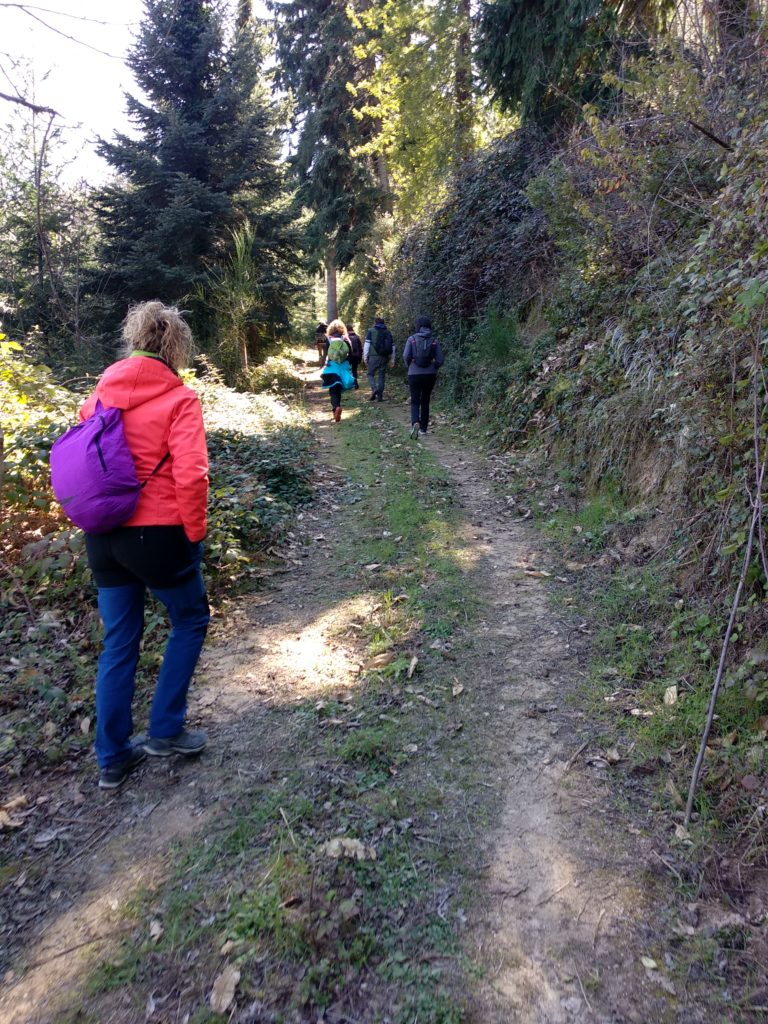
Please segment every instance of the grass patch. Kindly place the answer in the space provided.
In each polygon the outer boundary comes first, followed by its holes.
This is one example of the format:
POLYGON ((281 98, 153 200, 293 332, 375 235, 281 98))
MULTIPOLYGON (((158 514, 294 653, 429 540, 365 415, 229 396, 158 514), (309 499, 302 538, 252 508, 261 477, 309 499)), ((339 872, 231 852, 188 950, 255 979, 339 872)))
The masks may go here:
MULTIPOLYGON (((480 771, 469 694, 460 706, 450 704, 453 667, 439 653, 447 646, 457 653, 467 641, 463 630, 481 605, 466 576, 473 560, 460 542, 451 489, 444 472, 422 447, 405 443, 405 431, 390 424, 380 409, 362 407, 355 421, 342 421, 337 452, 349 477, 338 499, 354 506, 355 542, 340 528, 332 558, 338 572, 353 574, 362 595, 375 590, 374 609, 361 628, 370 658, 387 652, 391 660, 367 672, 364 684, 351 696, 306 702, 292 709, 292 743, 273 781, 249 787, 206 838, 177 853, 173 878, 144 901, 134 937, 92 978, 92 988, 119 988, 122 969, 135 989, 153 989, 163 974, 184 974, 191 960, 197 977, 214 977, 225 959, 241 971, 238 1000, 259 1003, 281 1019, 320 1014, 330 1006, 365 1008, 365 1019, 428 1024, 457 1024, 464 1019, 461 957, 456 926, 470 826, 483 818, 489 791, 475 784, 480 771), (329 855, 327 843, 341 837, 354 842, 361 858, 329 855), (163 933, 157 942, 148 936, 148 921, 161 920, 163 933), (407 674, 418 649, 418 671, 407 674)), ((205 1012, 191 999, 184 1012, 205 1012)))

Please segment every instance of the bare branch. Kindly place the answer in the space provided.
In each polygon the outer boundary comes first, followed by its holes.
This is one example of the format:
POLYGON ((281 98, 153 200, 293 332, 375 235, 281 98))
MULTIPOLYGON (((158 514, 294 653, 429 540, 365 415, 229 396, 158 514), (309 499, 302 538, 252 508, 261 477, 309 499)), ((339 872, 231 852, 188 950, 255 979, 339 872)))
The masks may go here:
POLYGON ((0 2, 0 8, 19 9, 25 12, 34 11, 89 23, 106 26, 108 25, 123 24, 95 19, 82 15, 78 15, 62 11, 59 11, 33 5, 17 3, 0 2))
POLYGON ((83 41, 74 36, 67 33, 51 24, 33 11, 37 8, 31 8, 22 4, 0 4, 0 6, 7 7, 14 7, 42 25, 53 33, 101 55, 114 59, 123 60, 122 56, 101 49, 83 41))
POLYGON ((728 650, 749 568, 757 525, 762 512, 761 494, 765 469, 765 462, 760 472, 758 483, 758 495, 753 507, 753 513, 740 577, 731 607, 731 611, 725 635, 723 640, 718 668, 711 694, 707 717, 700 744, 699 750, 689 788, 684 821, 686 828, 690 823, 697 786, 714 718, 719 690, 724 672, 728 650))
POLYGON ((729 152, 733 152, 733 147, 728 143, 718 137, 706 128, 691 119, 688 119, 688 124, 695 129, 703 134, 722 148, 729 152))
POLYGON ((43 113, 48 114, 54 117, 61 116, 58 112, 51 108, 46 106, 42 106, 31 102, 19 96, 13 96, 0 92, 0 99, 21 105, 31 110, 36 113, 43 113))

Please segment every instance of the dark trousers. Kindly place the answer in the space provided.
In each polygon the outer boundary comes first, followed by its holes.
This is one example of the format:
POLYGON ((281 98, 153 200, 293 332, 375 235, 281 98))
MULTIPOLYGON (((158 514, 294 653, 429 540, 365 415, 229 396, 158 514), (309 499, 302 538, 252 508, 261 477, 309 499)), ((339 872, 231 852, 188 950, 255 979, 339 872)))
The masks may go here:
POLYGON ((187 693, 205 638, 210 615, 200 567, 202 544, 189 544, 181 526, 123 527, 104 535, 86 535, 87 556, 98 590, 98 606, 104 627, 103 646, 99 659, 96 686, 96 754, 101 769, 121 762, 129 756, 133 729, 132 702, 144 623, 145 590, 150 589, 166 608, 172 627, 157 680, 149 722, 149 736, 167 739, 180 733, 184 725, 187 693))
POLYGON ((338 383, 331 386, 328 390, 332 407, 334 410, 341 405, 342 388, 342 384, 338 383))
POLYGON ((358 358, 351 357, 349 361, 350 362, 350 366, 355 383, 355 388, 359 387, 358 382, 359 367, 361 360, 358 358))
POLYGON ((411 404, 411 424, 419 423, 421 430, 426 432, 429 424, 430 398, 436 379, 436 374, 413 374, 408 376, 411 404))
POLYGON ((380 401, 382 398, 385 384, 386 370, 386 362, 381 363, 372 367, 369 361, 367 374, 372 394, 376 394, 380 401), (378 375, 378 382, 375 380, 378 375))

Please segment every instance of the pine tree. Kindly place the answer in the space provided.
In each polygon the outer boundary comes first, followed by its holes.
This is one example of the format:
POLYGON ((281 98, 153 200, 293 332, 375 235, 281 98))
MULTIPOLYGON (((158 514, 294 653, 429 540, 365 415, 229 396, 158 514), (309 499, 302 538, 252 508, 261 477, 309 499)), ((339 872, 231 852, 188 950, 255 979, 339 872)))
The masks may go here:
POLYGON ((299 201, 311 214, 306 230, 309 247, 326 269, 329 318, 336 316, 336 270, 346 268, 368 238, 377 208, 382 204, 383 193, 376 179, 374 158, 355 154, 358 147, 371 139, 373 121, 362 112, 366 102, 353 88, 366 77, 355 48, 363 41, 344 0, 274 0, 270 5, 275 13, 279 83, 293 94, 299 131, 297 150, 292 160, 299 185, 299 201))
POLYGON ((100 152, 120 174, 116 181, 103 189, 97 200, 105 242, 103 261, 107 269, 106 289, 121 298, 179 300, 203 280, 205 261, 211 259, 245 215, 275 200, 281 186, 276 164, 278 142, 268 93, 259 87, 261 50, 248 23, 244 2, 239 6, 239 27, 232 42, 227 43, 222 8, 203 0, 145 0, 145 18, 128 62, 147 100, 127 96, 128 113, 139 134, 137 139, 118 133, 111 142, 101 141, 100 152))
POLYGON ((620 51, 623 40, 632 38, 647 45, 648 38, 662 29, 673 5, 671 0, 509 0, 487 0, 481 5, 477 51, 479 63, 493 92, 507 109, 519 109, 524 120, 548 121, 577 108, 582 102, 599 100, 600 94, 609 95, 602 84, 602 75, 620 51))
POLYGON ((479 60, 496 95, 507 108, 520 105, 524 119, 542 119, 561 107, 566 95, 578 101, 592 98, 599 85, 601 59, 605 53, 607 38, 605 32, 611 17, 608 5, 602 0, 498 0, 482 5, 478 52, 479 60))

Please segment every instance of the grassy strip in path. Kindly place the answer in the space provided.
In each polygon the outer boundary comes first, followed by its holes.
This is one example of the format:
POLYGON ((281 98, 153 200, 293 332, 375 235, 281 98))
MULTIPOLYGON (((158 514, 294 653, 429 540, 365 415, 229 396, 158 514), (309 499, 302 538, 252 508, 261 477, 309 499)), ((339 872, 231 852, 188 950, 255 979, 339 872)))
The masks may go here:
POLYGON ((241 972, 235 1001, 257 1021, 351 1020, 456 1024, 465 1018, 462 1006, 466 968, 456 939, 464 920, 462 904, 472 826, 482 818, 488 791, 478 786, 478 738, 471 694, 460 691, 464 628, 478 610, 467 573, 472 564, 461 542, 448 479, 431 457, 375 409, 359 404, 337 429, 332 459, 342 462, 350 482, 339 494, 338 521, 324 528, 334 541, 333 574, 348 578, 343 597, 367 594, 375 609, 361 626, 370 657, 379 657, 380 670, 369 669, 352 695, 328 691, 291 709, 301 723, 298 739, 268 783, 246 783, 235 807, 219 819, 208 837, 177 853, 173 876, 160 891, 146 894, 134 912, 135 931, 120 952, 100 965, 90 979, 86 1013, 97 1019, 110 990, 121 989, 139 1009, 153 992, 164 992, 194 1024, 217 1019, 207 1004, 214 977, 228 964, 241 972), (329 856, 325 844, 338 837, 351 841, 341 857, 329 856), (149 933, 153 919, 163 927, 155 942, 149 933))

